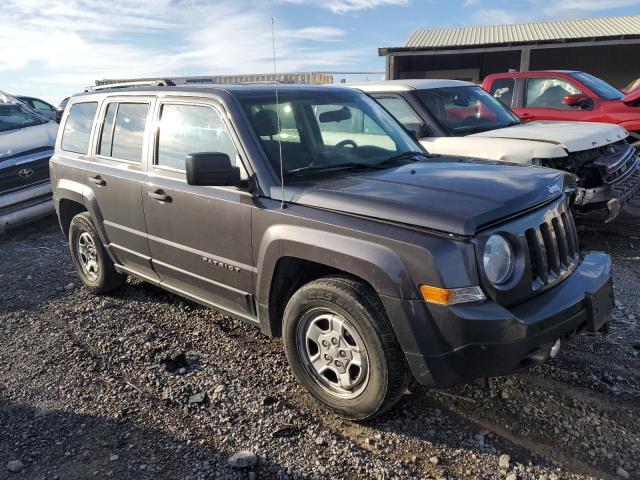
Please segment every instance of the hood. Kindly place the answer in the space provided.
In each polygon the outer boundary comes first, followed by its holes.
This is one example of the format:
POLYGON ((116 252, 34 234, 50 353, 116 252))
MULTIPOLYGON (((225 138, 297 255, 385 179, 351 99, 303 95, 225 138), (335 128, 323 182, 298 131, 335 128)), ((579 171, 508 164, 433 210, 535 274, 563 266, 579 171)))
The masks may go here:
MULTIPOLYGON (((432 159, 399 167, 360 173, 349 173, 336 177, 301 181, 285 186, 285 198, 290 202, 320 208, 333 210, 426 228, 459 235, 472 235, 482 226, 535 207, 561 195, 564 188, 565 173, 557 170, 528 166, 517 166, 450 158, 446 159, 432 159)), ((274 187, 271 192, 274 199, 281 199, 280 187, 274 187)))
POLYGON ((640 99, 640 88, 636 88, 630 92, 625 96, 621 99, 621 101, 627 104, 633 104, 639 101, 640 99))
POLYGON ((32 149, 43 147, 54 147, 58 128, 58 124, 54 122, 48 122, 48 123, 5 132, 0 132, 0 162, 7 157, 13 156, 32 149))
POLYGON ((617 125, 603 123, 585 122, 571 122, 537 121, 470 135, 474 137, 509 138, 545 142, 561 146, 569 152, 574 152, 592 149, 610 144, 626 138, 628 134, 625 129, 617 125))
POLYGON ((567 157, 566 149, 558 145, 545 142, 505 138, 495 138, 473 136, 461 137, 432 137, 420 139, 420 143, 429 154, 457 156, 523 164, 532 164, 532 159, 545 159, 567 157))

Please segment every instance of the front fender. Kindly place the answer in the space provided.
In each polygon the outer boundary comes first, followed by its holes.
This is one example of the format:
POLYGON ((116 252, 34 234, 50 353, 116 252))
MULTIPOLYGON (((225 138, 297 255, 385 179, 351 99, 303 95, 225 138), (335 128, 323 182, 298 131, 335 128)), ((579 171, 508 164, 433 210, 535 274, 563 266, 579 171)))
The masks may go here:
POLYGON ((382 245, 361 239, 304 227, 288 225, 274 225, 266 230, 259 246, 257 260, 257 284, 256 292, 259 303, 266 303, 270 297, 272 280, 278 260, 284 257, 291 257, 311 261, 340 270, 358 277, 369 283, 378 294, 399 298, 417 298, 417 290, 398 255, 389 248, 382 245))

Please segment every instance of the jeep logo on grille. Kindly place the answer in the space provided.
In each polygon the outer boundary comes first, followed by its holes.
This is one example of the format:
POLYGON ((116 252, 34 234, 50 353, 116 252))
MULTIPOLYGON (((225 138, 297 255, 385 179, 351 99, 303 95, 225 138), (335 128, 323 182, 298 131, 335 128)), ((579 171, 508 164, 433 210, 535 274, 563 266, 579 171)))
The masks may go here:
POLYGON ((561 188, 560 185, 556 184, 552 185, 550 185, 546 187, 549 193, 552 194, 556 194, 561 192, 561 188))
POLYGON ((33 174, 34 172, 33 170, 28 168, 24 168, 19 171, 18 174, 22 179, 26 179, 30 178, 33 174))

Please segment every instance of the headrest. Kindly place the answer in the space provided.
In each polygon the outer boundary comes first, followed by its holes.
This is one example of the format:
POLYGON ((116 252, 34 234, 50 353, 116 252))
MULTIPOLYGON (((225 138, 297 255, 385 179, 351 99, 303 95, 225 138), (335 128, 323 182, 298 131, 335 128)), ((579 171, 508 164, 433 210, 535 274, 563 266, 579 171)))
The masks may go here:
POLYGON ((278 134, 278 124, 277 115, 275 111, 271 110, 261 110, 253 114, 253 123, 256 130, 258 136, 272 136, 278 134))

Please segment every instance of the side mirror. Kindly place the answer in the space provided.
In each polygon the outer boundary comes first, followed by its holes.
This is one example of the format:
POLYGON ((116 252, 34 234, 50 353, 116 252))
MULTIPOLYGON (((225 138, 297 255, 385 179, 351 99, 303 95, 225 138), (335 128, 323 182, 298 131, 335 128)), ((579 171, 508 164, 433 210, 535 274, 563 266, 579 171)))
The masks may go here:
POLYGON ((186 173, 186 177, 188 185, 213 186, 242 186, 244 183, 241 179, 239 168, 232 165, 229 157, 226 153, 211 152, 190 153, 185 157, 186 173))
POLYGON ((425 126, 417 123, 413 123, 411 124, 405 124, 405 128, 410 135, 417 141, 426 136, 427 136, 425 126))
POLYGON ((587 109, 592 108, 593 102, 591 98, 586 95, 580 93, 578 94, 574 94, 564 97, 563 102, 566 105, 573 107, 577 107, 583 109, 587 109))
POLYGON ((431 130, 426 124, 418 123, 411 123, 409 124, 405 124, 405 127, 408 132, 415 140, 419 141, 423 138, 432 136, 431 130))

